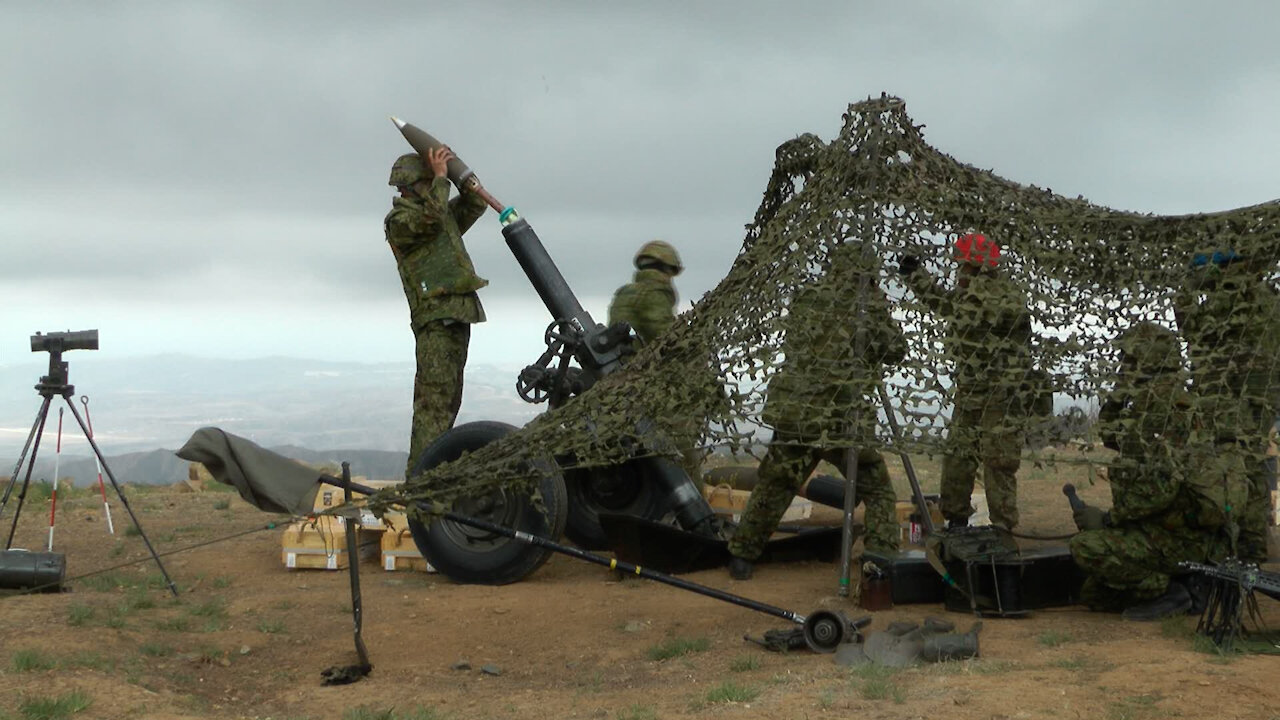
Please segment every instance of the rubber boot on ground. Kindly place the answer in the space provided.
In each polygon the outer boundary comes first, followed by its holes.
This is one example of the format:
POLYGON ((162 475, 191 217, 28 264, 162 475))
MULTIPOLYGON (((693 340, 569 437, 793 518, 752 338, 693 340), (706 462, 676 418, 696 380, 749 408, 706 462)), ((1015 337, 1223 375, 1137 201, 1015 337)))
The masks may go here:
POLYGON ((1177 582, 1170 582, 1164 594, 1153 600, 1127 608, 1121 613, 1124 619, 1134 621, 1154 621, 1169 617, 1187 613, 1193 607, 1193 598, 1184 585, 1177 582))

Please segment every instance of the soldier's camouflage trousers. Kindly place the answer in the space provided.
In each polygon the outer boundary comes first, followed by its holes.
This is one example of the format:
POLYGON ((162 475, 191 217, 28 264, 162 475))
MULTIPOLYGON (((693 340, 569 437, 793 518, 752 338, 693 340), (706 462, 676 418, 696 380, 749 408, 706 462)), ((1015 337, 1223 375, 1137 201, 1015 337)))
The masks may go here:
POLYGON ((1198 533, 1192 530, 1171 532, 1154 523, 1144 523, 1122 527, 1080 532, 1071 539, 1069 546, 1074 562, 1085 572, 1085 581, 1081 591, 1081 601, 1093 610, 1116 611, 1158 597, 1166 590, 1179 562, 1186 561, 1202 562, 1220 559, 1226 553, 1226 542, 1216 534, 1198 533))
POLYGON ((998 404, 973 405, 967 403, 956 406, 948 426, 947 450, 942 463, 940 510, 947 520, 967 518, 973 514, 971 499, 978 468, 982 468, 987 503, 993 523, 1011 529, 1019 523, 1016 474, 1020 466, 1024 434, 1022 424, 1009 417, 998 404))
MULTIPOLYGON (((845 467, 845 452, 839 449, 825 450, 808 446, 782 443, 775 437, 758 469, 758 482, 751 495, 738 527, 728 545, 731 555, 753 561, 762 554, 766 544, 800 487, 823 458, 843 471, 845 467)), ((896 498, 883 457, 876 450, 863 450, 858 453, 856 487, 857 499, 865 504, 865 549, 883 552, 894 552, 898 549, 900 531, 896 521, 895 508, 896 498)))
POLYGON ((423 450, 440 435, 452 427, 461 405, 463 388, 463 374, 468 352, 470 325, 464 322, 450 322, 434 321, 428 323, 416 332, 416 370, 413 400, 413 415, 407 472, 411 471, 423 450))

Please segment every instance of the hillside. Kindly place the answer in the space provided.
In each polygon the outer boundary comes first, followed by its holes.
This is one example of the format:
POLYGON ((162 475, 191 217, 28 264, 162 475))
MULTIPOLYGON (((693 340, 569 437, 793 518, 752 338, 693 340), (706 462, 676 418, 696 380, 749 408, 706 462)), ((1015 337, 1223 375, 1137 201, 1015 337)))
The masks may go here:
MULTIPOLYGON (((106 455, 119 455, 180 447, 196 428, 212 425, 248 438, 264 446, 294 446, 308 448, 360 448, 383 451, 407 451, 414 367, 412 363, 347 363, 280 357, 230 361, 173 354, 120 360, 84 352, 72 358, 70 379, 76 390, 75 408, 83 414, 82 396, 87 396, 95 436, 106 455)), ((514 393, 515 370, 475 363, 467 368, 464 400, 458 422, 487 419, 521 425, 542 409, 519 400, 514 393)), ((42 400, 32 387, 47 370, 36 355, 31 363, 0 366, 0 457, 18 457, 42 400)), ((89 456, 88 446, 69 412, 63 417, 63 455, 89 456)), ((60 399, 54 399, 39 456, 53 458, 60 399)))
MULTIPOLYGON (((353 473, 375 480, 403 478, 408 452, 373 450, 315 450, 294 446, 275 446, 269 449, 286 456, 314 465, 339 464, 344 461, 351 463, 353 473)), ((149 451, 107 456, 107 463, 117 482, 144 485, 168 485, 187 478, 189 463, 177 457, 172 449, 159 449, 149 451)), ((65 479, 70 478, 75 487, 84 487, 97 482, 97 468, 92 456, 78 456, 71 458, 64 455, 58 469, 58 477, 65 479)), ((40 453, 32 477, 33 482, 53 479, 55 460, 40 453)), ((8 475, 13 468, 16 457, 0 458, 0 472, 8 475)), ((18 474, 19 479, 25 474, 25 469, 18 474)))

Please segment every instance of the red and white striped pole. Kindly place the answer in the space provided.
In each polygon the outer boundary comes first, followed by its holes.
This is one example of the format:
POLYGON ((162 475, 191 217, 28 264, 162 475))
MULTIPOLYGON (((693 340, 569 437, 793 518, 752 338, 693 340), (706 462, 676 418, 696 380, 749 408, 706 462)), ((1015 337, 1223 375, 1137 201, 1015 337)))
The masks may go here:
MULTIPOLYGON (((104 485, 101 461, 96 454, 94 454, 97 471, 97 479, 104 510, 105 517, 109 533, 114 536, 114 530, 109 506, 104 485)), ((89 400, 88 396, 82 395, 80 400, 85 412, 85 418, 88 429, 88 435, 89 439, 93 439, 93 429, 92 422, 89 410, 89 400)))
POLYGON ((62 429, 64 408, 59 407, 59 416, 54 467, 47 545, 47 551, 52 553, 55 522, 58 486, 59 482, 62 429))

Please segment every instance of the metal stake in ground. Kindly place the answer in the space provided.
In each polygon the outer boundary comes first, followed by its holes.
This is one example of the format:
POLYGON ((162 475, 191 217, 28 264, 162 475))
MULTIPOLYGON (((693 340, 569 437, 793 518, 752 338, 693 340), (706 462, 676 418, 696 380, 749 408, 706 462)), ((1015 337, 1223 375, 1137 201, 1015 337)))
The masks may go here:
MULTIPOLYGON (((109 505, 106 494, 103 478, 102 465, 95 454, 95 463, 97 471, 97 480, 103 505, 105 518, 109 534, 114 535, 114 528, 109 505)), ((88 437, 93 438, 94 431, 91 417, 89 409, 89 397, 83 394, 80 399, 82 405, 84 409, 85 417, 88 429, 88 437)))
MULTIPOLYGON (((336 685, 353 683, 367 676, 372 669, 365 644, 362 638, 362 623, 363 613, 359 574, 358 520, 347 518, 344 524, 347 550, 355 647, 359 663, 352 665, 330 667, 321 672, 323 685, 336 685)), ((342 462, 342 479, 346 485, 343 489, 345 503, 352 504, 353 498, 350 477, 350 465, 346 462, 342 462)))
POLYGON ((55 464, 53 476, 47 545, 47 551, 52 553, 55 522, 60 466, 62 432, 64 408, 59 408, 58 428, 56 441, 55 464))

